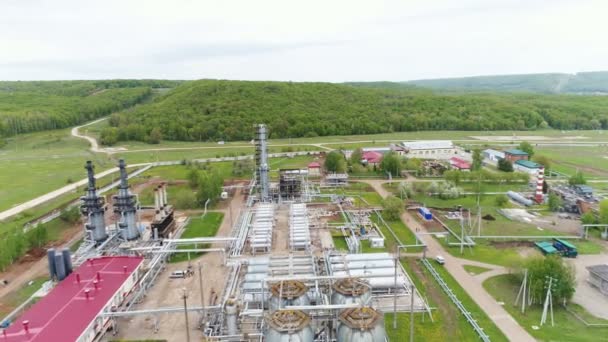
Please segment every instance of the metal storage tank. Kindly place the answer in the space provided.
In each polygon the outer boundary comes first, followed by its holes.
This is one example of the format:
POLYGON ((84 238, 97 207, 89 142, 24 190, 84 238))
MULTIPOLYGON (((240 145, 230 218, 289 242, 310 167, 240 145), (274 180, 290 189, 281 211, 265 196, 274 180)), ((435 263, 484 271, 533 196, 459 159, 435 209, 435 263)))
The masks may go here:
POLYGON ((59 253, 56 253, 54 257, 55 270, 56 272, 57 280, 59 281, 64 280, 66 276, 65 263, 63 258, 63 254, 59 253))
POLYGON ((57 276, 55 265, 55 248, 51 248, 47 250, 47 258, 48 262, 50 279, 52 280, 56 278, 57 276))
POLYGON ((339 316, 339 320, 340 320, 337 331, 337 342, 385 342, 386 338, 386 334, 384 326, 383 314, 370 307, 366 306, 367 307, 354 308, 343 310, 339 316))
POLYGON ((300 281, 294 280, 288 280, 286 281, 280 282, 270 285, 270 291, 272 295, 269 301, 270 310, 277 310, 284 307, 293 305, 295 306, 308 305, 310 304, 310 300, 307 294, 308 288, 305 284, 300 281))
POLYGON ((62 251, 63 260, 64 262, 66 275, 67 275, 71 274, 73 269, 72 265, 71 254, 70 250, 68 248, 64 248, 62 251))
POLYGON ((314 335, 313 330, 310 325, 311 319, 306 313, 298 310, 279 310, 266 317, 267 328, 264 334, 265 340, 267 342, 312 342, 314 339, 314 335))
POLYGON ((334 291, 331 298, 332 304, 355 304, 367 305, 371 297, 371 291, 369 283, 359 278, 345 278, 347 279, 342 279, 335 282, 332 287, 334 291))
POLYGON ((238 331, 238 326, 237 322, 238 310, 237 303, 235 298, 231 298, 227 300, 225 305, 226 323, 229 335, 236 335, 238 331))

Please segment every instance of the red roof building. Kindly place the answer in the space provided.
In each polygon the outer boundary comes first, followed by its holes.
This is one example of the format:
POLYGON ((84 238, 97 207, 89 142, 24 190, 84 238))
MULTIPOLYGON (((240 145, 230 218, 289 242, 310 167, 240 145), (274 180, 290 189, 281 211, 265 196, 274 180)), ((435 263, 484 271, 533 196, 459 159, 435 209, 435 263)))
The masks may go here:
POLYGON ((321 168, 321 164, 318 162, 314 161, 310 163, 309 162, 308 167, 309 169, 314 168, 321 168))
POLYGON ((367 151, 362 153, 362 160, 366 162, 367 164, 372 165, 376 165, 380 164, 383 158, 383 154, 379 152, 373 151, 367 151))
POLYGON ((103 312, 119 306, 137 283, 139 279, 139 269, 143 261, 143 257, 116 256, 118 257, 102 257, 89 260, 80 266, 20 317, 0 336, 0 342, 35 342, 92 341, 109 319, 98 316, 103 312))
POLYGON ((453 157, 451 158, 450 159, 450 164, 452 167, 453 168, 460 170, 471 170, 471 164, 467 161, 463 159, 457 157, 453 157))

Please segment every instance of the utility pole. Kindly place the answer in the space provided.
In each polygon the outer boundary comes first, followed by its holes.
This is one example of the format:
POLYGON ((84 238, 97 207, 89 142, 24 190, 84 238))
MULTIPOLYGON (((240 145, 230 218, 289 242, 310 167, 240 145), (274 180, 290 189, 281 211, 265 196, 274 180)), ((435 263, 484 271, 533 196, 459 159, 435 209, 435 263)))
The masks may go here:
POLYGON ((394 301, 393 306, 394 311, 393 314, 393 329, 397 329, 397 273, 398 265, 400 258, 400 250, 399 246, 396 246, 397 250, 397 257, 395 258, 394 279, 393 296, 394 301))
POLYGON ((526 290, 528 278, 528 271, 526 268, 524 271, 524 278, 514 304, 515 306, 517 305, 520 298, 522 299, 522 303, 521 310, 522 313, 525 313, 526 299, 527 297, 526 290))
POLYGON ((182 295, 184 306, 185 322, 187 338, 187 342, 190 342, 190 335, 188 317, 187 304, 187 300, 188 296, 187 295, 186 288, 183 288, 183 295, 182 295))
POLYGON ((205 304, 204 289, 202 271, 203 268, 201 263, 200 260, 198 264, 199 276, 200 293, 201 297, 202 317, 202 321, 201 323, 204 331, 206 320, 206 309, 205 304))
POLYGON ((547 313, 548 310, 550 310, 551 318, 551 323, 553 327, 554 325, 553 309, 552 304, 552 289, 554 278, 552 277, 547 277, 548 279, 547 292, 545 301, 543 306, 543 310, 540 323, 541 326, 546 323, 547 313))
POLYGON ((415 288, 413 283, 411 284, 410 285, 410 294, 411 298, 410 307, 410 342, 414 342, 414 302, 415 288))
POLYGON ((462 255, 464 251, 464 221, 462 208, 461 206, 459 210, 460 214, 460 219, 461 233, 460 250, 460 254, 462 255))

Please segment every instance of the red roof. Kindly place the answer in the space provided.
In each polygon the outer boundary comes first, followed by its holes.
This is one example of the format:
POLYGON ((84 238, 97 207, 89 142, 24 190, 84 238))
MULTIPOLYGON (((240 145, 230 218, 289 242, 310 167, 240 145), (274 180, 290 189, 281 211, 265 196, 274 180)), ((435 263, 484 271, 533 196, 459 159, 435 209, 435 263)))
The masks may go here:
POLYGON ((372 164, 376 164, 381 162, 383 157, 383 154, 375 151, 367 151, 362 154, 362 159, 367 161, 367 162, 372 164))
POLYGON ((6 337, 0 334, 0 341, 5 342, 26 342, 76 341, 108 303, 134 271, 143 261, 142 257, 117 256, 119 257, 105 257, 90 259, 75 270, 37 303, 14 322, 6 331, 6 337), (100 276, 98 290, 94 285, 98 272, 100 276), (29 321, 28 327, 29 333, 25 331, 23 321, 29 321), (85 293, 86 289, 90 290, 88 300, 85 293), (76 279, 78 274, 80 282, 76 279))
POLYGON ((314 161, 308 164, 308 168, 320 168, 321 166, 322 165, 318 162, 314 161))
POLYGON ((450 160, 450 164, 454 167, 460 169, 471 169, 471 164, 467 161, 457 157, 452 157, 450 160))

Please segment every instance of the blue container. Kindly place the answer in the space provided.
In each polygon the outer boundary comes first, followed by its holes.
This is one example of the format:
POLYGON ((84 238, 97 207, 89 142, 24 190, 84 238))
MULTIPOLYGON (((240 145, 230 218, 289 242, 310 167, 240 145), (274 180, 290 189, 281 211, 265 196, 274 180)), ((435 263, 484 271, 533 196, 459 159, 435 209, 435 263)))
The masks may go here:
POLYGON ((422 218, 427 221, 431 221, 433 217, 432 218, 432 214, 428 208, 424 207, 420 207, 418 210, 419 213, 422 218))

